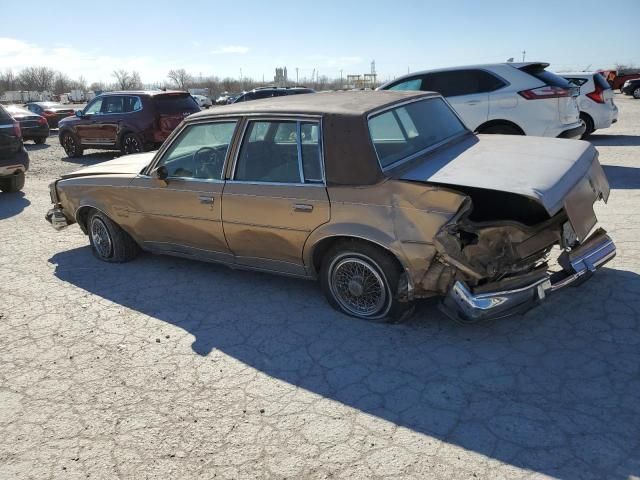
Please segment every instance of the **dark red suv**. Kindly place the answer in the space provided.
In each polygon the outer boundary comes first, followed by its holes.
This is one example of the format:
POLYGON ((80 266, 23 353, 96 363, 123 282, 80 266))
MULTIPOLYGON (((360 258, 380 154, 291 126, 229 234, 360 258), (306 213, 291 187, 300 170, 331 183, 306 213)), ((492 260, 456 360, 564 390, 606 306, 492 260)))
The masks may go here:
POLYGON ((182 121, 185 117, 201 110, 189 93, 180 91, 125 91, 105 93, 95 98, 81 111, 77 111, 75 116, 62 119, 59 124, 59 140, 69 157, 81 156, 85 148, 100 149, 119 149, 124 154, 136 153, 157 148, 182 121))

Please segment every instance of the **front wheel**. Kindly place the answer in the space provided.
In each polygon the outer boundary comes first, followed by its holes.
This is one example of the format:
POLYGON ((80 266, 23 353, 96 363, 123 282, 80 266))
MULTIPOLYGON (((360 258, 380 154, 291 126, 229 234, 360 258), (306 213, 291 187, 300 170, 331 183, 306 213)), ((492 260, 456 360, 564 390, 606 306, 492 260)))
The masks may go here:
POLYGON ((408 302, 401 302, 396 298, 402 271, 397 261, 388 253, 375 246, 362 242, 340 242, 328 252, 323 261, 320 273, 320 280, 323 291, 328 301, 335 309, 353 317, 375 322, 396 322, 408 317, 412 310, 412 304, 408 302))
POLYGON ((123 136, 121 143, 121 151, 123 155, 133 154, 136 153, 140 153, 144 151, 143 143, 141 139, 137 134, 132 133, 128 133, 123 136))
POLYGON ((61 142, 62 146, 66 153, 68 157, 73 158, 79 157, 83 155, 83 150, 78 141, 76 137, 72 134, 67 132, 63 134, 61 138, 61 142))
POLYGON ((112 263, 120 263, 129 261, 136 257, 139 252, 139 248, 136 242, 123 230, 114 222, 103 213, 95 210, 88 218, 87 229, 92 250, 95 256, 101 260, 112 263))

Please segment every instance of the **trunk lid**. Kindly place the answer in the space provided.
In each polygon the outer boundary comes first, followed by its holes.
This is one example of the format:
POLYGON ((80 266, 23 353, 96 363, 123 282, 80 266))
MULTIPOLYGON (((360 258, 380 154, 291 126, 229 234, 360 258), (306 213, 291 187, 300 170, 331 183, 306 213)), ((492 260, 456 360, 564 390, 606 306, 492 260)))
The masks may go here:
POLYGON ((584 238, 595 223, 592 204, 599 198, 608 199, 609 187, 606 177, 597 159, 597 150, 588 142, 562 139, 493 135, 468 136, 460 142, 427 155, 393 176, 399 179, 431 183, 455 187, 472 187, 521 195, 539 203, 552 217, 564 208, 579 238, 584 238))
POLYGON ((139 173, 150 163, 156 152, 147 152, 144 153, 128 155, 109 161, 100 163, 72 172, 62 175, 63 179, 80 177, 84 176, 122 174, 130 174, 134 175, 139 173))

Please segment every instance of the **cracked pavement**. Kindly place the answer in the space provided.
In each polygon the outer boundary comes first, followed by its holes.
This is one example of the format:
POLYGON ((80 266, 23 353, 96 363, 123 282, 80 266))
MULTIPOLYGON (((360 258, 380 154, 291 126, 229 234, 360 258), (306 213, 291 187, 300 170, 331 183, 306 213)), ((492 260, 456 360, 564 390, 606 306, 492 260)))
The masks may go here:
POLYGON ((42 218, 50 204, 47 184, 62 172, 115 157, 113 153, 93 153, 78 160, 67 159, 53 135, 46 146, 27 145, 33 162, 23 195, 0 195, 0 478, 158 478, 513 478, 617 479, 640 478, 640 102, 616 94, 620 123, 592 137, 612 186, 609 204, 596 207, 599 218, 618 246, 618 257, 587 283, 561 292, 527 314, 473 327, 457 325, 443 317, 431 302, 421 303, 410 322, 396 326, 367 324, 332 311, 315 283, 231 269, 221 266, 147 254, 128 264, 112 265, 95 260, 77 225, 56 233, 42 218))

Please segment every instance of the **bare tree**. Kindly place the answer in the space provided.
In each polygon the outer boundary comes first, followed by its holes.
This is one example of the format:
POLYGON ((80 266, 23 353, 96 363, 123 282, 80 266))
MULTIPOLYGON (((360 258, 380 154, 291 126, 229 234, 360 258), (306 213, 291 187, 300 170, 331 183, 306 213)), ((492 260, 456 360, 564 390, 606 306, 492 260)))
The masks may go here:
POLYGON ((60 72, 56 72, 53 83, 53 92, 58 95, 68 92, 70 90, 71 82, 68 76, 60 72))
POLYGON ((184 69, 182 68, 180 69, 173 69, 169 71, 167 75, 169 79, 173 82, 178 89, 182 90, 186 90, 191 82, 193 81, 193 77, 184 69))
POLYGON ((11 69, 7 69, 3 72, 0 72, 0 94, 6 91, 9 91, 17 89, 18 85, 17 79, 15 75, 11 69))
POLYGON ((125 70, 115 70, 112 74, 116 79, 116 86, 121 90, 127 90, 140 89, 142 86, 141 80, 138 72, 134 71, 129 72, 125 70))
POLYGON ((41 66, 39 67, 27 67, 20 72, 18 76, 19 85, 26 90, 39 91, 50 91, 53 87, 54 79, 56 75, 56 72, 48 67, 41 66))

